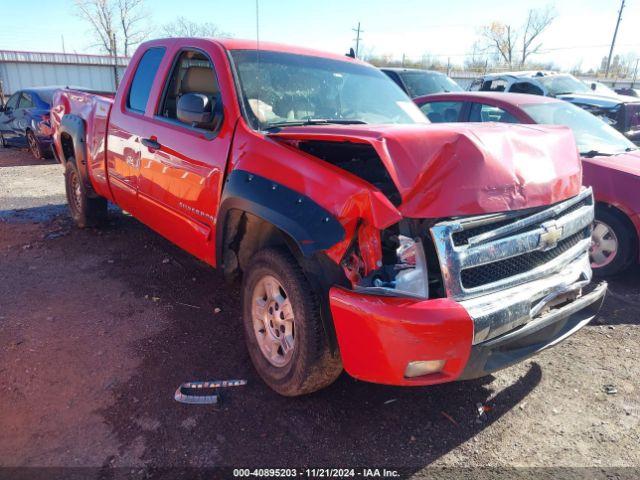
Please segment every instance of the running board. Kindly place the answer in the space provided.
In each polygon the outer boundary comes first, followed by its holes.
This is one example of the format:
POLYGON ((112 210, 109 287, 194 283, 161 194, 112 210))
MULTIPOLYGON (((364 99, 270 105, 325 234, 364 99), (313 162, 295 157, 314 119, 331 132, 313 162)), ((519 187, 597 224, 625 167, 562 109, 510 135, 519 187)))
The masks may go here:
POLYGON ((242 386, 247 384, 247 380, 224 380, 222 381, 208 381, 202 382, 198 381, 186 382, 179 386, 175 393, 174 398, 177 402, 188 404, 218 404, 220 397, 219 388, 242 386))

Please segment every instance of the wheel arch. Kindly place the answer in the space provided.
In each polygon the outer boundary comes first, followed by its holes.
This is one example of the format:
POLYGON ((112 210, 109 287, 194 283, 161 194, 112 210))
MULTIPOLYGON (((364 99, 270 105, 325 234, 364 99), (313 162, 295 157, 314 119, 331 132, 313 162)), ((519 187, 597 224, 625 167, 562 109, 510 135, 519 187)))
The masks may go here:
POLYGON ((80 116, 73 114, 68 114, 63 116, 58 127, 60 139, 62 154, 60 159, 63 165, 73 157, 77 167, 84 187, 87 193, 91 197, 97 197, 90 180, 87 167, 86 148, 86 126, 85 122, 80 116))
POLYGON ((234 171, 228 176, 217 217, 216 252, 217 265, 222 267, 226 278, 233 281, 239 279, 248 265, 253 254, 262 249, 270 247, 286 248, 301 266, 306 278, 320 299, 322 324, 332 352, 337 352, 337 343, 329 303, 329 289, 336 284, 348 286, 348 282, 341 268, 323 252, 345 237, 344 229, 337 219, 309 198, 268 179, 242 171, 234 171))
POLYGON ((606 209, 608 212, 612 213, 624 223, 627 227, 632 236, 633 251, 632 256, 636 261, 640 261, 640 225, 637 225, 632 219, 631 213, 623 206, 618 205, 600 200, 595 203, 596 211, 596 219, 597 217, 598 210, 606 209))

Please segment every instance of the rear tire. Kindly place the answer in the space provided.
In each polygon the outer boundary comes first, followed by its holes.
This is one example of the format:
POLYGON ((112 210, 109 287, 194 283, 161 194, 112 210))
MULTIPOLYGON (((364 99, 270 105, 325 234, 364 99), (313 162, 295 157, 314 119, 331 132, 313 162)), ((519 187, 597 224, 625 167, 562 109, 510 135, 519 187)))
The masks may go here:
POLYGON ((44 156, 42 150, 36 136, 33 132, 29 130, 26 134, 29 150, 36 160, 41 160, 44 156))
POLYGON ((615 275, 622 272, 632 264, 637 256, 638 240, 634 229, 626 217, 617 210, 611 207, 599 205, 596 209, 594 227, 592 235, 592 244, 590 250, 590 259, 592 268, 595 274, 601 277, 615 275))
POLYGON ((71 216, 78 227, 82 228, 94 226, 98 226, 106 220, 107 214, 107 200, 101 197, 95 198, 88 197, 84 186, 76 165, 74 157, 70 157, 66 162, 65 167, 65 186, 67 199, 71 216))
POLYGON ((298 263, 290 253, 280 249, 269 248, 258 252, 252 258, 243 278, 243 320, 246 343, 252 363, 265 383, 279 394, 286 396, 304 395, 326 387, 335 381, 342 371, 340 358, 331 354, 320 316, 319 299, 311 287, 298 263))

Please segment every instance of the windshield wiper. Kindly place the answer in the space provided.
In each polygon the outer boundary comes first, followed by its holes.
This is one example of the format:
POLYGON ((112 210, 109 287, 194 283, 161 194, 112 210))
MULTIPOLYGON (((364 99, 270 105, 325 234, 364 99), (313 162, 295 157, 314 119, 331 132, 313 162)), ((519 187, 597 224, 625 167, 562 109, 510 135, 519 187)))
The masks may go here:
POLYGON ((638 147, 627 147, 626 149, 625 147, 625 152, 629 152, 638 150, 640 148, 638 147))
POLYGON ((368 123, 362 120, 352 119, 305 119, 307 120, 294 121, 290 121, 270 123, 266 128, 266 130, 276 129, 284 127, 297 126, 326 125, 333 124, 349 125, 350 124, 364 124, 368 123))
POLYGON ((603 152, 596 150, 589 150, 591 151, 584 152, 580 152, 580 155, 587 158, 592 158, 596 156, 612 156, 612 154, 610 153, 603 152))

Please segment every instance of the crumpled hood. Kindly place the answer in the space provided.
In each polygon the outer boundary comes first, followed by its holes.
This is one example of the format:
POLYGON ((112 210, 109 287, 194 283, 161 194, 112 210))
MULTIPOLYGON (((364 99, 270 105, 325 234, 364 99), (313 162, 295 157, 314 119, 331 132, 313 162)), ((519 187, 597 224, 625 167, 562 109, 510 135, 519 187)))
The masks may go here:
POLYGON ((289 127, 271 135, 287 139, 369 143, 374 147, 388 171, 402 197, 402 203, 398 208, 404 217, 421 218, 435 218, 499 212, 554 204, 579 193, 582 178, 580 161, 571 129, 555 126, 456 123, 458 124, 422 124, 382 126, 362 125, 289 127))

